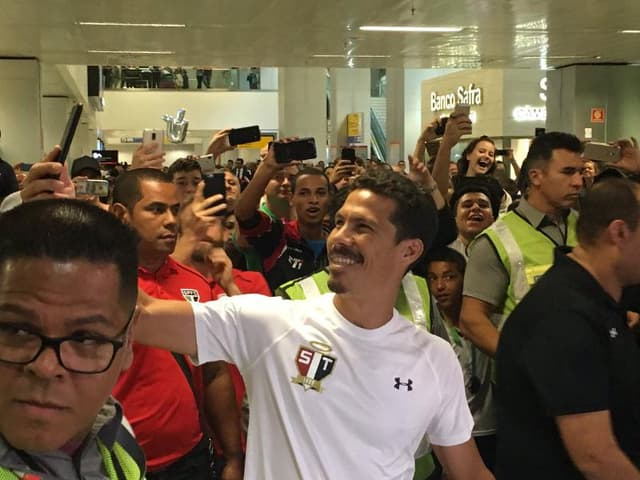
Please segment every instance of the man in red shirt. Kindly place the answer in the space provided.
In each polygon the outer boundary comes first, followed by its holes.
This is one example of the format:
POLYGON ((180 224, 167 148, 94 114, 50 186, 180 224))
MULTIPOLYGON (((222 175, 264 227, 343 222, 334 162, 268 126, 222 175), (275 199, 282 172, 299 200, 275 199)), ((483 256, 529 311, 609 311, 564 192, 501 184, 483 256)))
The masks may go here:
MULTIPOLYGON (((228 478, 242 479, 242 453, 237 409, 234 400, 231 378, 224 362, 218 362, 211 369, 197 370, 184 358, 162 350, 134 344, 134 360, 130 369, 121 376, 114 390, 114 396, 123 404, 126 415, 147 458, 149 473, 147 477, 152 480, 206 478, 210 476, 210 464, 207 435, 203 435, 199 412, 199 399, 204 395, 206 420, 213 429, 222 446, 227 460, 228 478), (203 390, 203 375, 207 381, 203 390)), ((149 295, 158 298, 185 300, 195 302, 212 300, 211 289, 207 280, 197 272, 173 260, 170 256, 175 247, 178 229, 177 216, 179 205, 174 184, 160 170, 143 168, 129 171, 119 177, 114 188, 112 212, 137 232, 139 239, 138 249, 139 261, 138 278, 139 288, 149 295)))

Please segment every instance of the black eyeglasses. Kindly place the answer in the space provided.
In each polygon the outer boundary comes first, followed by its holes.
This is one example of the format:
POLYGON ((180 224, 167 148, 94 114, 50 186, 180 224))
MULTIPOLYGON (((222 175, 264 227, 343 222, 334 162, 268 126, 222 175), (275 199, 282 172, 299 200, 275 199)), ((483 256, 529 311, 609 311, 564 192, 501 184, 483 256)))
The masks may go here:
POLYGON ((115 340, 98 336, 76 335, 55 338, 28 331, 21 327, 13 325, 0 325, 0 362, 17 365, 26 365, 35 361, 47 347, 52 347, 56 353, 57 358, 61 366, 70 372, 84 374, 97 374, 102 373, 109 369, 117 353, 125 345, 125 339, 117 339, 126 333, 134 315, 135 309, 133 309, 123 329, 117 335, 115 340))

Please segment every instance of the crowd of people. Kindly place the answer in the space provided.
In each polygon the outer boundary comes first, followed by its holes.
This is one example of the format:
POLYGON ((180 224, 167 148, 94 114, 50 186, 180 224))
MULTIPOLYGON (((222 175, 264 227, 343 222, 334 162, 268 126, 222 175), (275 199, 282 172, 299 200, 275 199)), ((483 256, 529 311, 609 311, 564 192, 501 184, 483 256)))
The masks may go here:
MULTIPOLYGON (((440 137, 436 119, 424 129, 408 159, 395 165, 343 155, 332 163, 277 162, 272 146, 262 149, 260 161, 249 168, 241 159, 223 166, 225 194, 205 195, 208 174, 196 157, 180 158, 164 169, 164 154, 148 144, 138 148, 128 169, 115 174, 109 196, 76 195, 73 181, 102 178, 100 164, 89 156, 74 160, 68 168, 56 161, 58 146, 31 167, 13 193, 3 192, 0 219, 0 478, 86 479, 293 479, 297 478, 500 479, 640 479, 640 337, 638 333, 640 268, 635 262, 640 244, 640 150, 635 139, 615 141, 620 155, 616 163, 601 165, 583 156, 583 142, 571 133, 552 132, 533 137, 527 157, 518 163, 508 149, 499 155, 490 136, 473 137, 468 115, 450 117, 440 137), (451 150, 461 141, 467 144, 458 163, 451 163, 451 150)), ((226 129, 214 135, 206 153, 216 158, 231 150, 226 129)))

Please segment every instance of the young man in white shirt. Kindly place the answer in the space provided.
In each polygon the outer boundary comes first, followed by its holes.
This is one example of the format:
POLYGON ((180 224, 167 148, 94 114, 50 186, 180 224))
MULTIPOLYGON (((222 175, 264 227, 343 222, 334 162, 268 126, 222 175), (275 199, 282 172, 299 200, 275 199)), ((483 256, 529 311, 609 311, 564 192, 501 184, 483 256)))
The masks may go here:
MULTIPOLYGON (((143 297, 137 337, 138 341, 194 356, 199 363, 223 359, 237 364, 246 382, 252 416, 249 428, 245 474, 248 479, 344 478, 412 479, 415 454, 423 437, 427 436, 450 479, 484 480, 493 478, 481 461, 471 435, 473 422, 466 403, 462 373, 454 353, 448 343, 411 324, 392 309, 403 277, 429 247, 437 230, 436 206, 408 179, 394 172, 382 171, 357 178, 345 203, 336 216, 336 226, 328 239, 330 286, 335 293, 310 300, 294 301, 256 296, 238 296, 194 306, 143 297)), ((274 161, 271 152, 265 162, 274 161)))

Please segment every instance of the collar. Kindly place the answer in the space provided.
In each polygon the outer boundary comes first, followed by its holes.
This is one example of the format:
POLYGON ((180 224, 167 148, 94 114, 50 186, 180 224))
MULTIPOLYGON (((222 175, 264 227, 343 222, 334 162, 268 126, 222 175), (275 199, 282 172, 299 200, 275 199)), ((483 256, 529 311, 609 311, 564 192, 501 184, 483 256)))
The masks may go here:
MULTIPOLYGON (((525 198, 521 198, 516 209, 517 213, 526 218, 533 227, 537 229, 550 225, 557 225, 551 218, 531 205, 525 198)), ((569 210, 568 210, 562 215, 566 225, 566 219, 569 214, 569 210)))
POLYGON ((169 256, 167 256, 164 262, 160 268, 153 272, 149 270, 142 266, 138 266, 138 276, 141 278, 165 278, 173 274, 179 273, 175 261, 169 256))
POLYGON ((585 298, 589 298, 598 303, 604 303, 617 310, 623 311, 623 307, 608 294, 597 280, 581 265, 566 255, 572 251, 572 247, 563 246, 555 248, 554 255, 554 268, 559 271, 563 279, 563 283, 581 291, 585 298))

